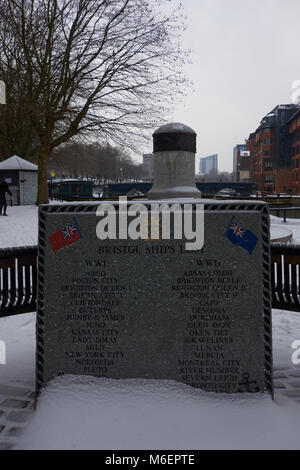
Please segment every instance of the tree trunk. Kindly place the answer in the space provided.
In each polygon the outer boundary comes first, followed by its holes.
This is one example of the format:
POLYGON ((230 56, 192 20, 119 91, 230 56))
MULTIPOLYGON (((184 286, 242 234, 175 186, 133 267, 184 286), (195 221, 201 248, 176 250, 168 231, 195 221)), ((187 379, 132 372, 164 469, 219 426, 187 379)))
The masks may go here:
POLYGON ((48 204, 49 200, 48 199, 48 193, 47 170, 47 164, 50 152, 48 146, 44 143, 43 143, 40 150, 39 154, 38 163, 38 193, 36 205, 44 204, 48 204))

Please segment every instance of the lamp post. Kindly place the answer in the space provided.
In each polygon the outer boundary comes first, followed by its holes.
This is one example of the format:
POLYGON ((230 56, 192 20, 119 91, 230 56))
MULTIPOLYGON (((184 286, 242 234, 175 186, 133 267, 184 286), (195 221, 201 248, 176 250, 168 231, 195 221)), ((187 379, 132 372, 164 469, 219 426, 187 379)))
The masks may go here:
POLYGON ((52 201, 53 197, 53 179, 55 176, 55 172, 53 171, 51 171, 50 176, 50 198, 52 201))

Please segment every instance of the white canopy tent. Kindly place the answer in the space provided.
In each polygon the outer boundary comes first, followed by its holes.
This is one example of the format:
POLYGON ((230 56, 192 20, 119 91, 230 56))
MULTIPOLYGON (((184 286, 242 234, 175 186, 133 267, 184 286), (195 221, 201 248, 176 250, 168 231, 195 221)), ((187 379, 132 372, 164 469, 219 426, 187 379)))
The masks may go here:
POLYGON ((38 175, 37 177, 38 166, 16 155, 15 155, 1 162, 0 163, 0 179, 4 179, 6 180, 13 195, 14 204, 35 204, 37 197, 37 189, 38 175))

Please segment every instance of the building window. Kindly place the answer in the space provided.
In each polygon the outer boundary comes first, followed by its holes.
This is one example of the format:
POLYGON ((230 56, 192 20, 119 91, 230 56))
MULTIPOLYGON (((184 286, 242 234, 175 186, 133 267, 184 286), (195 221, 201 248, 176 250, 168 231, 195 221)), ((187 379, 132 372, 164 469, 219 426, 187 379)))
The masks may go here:
POLYGON ((296 162, 296 168, 299 168, 299 159, 297 159, 296 162))
POLYGON ((269 138, 265 138, 264 140, 264 144, 267 145, 271 144, 270 143, 270 139, 269 138))
POLYGON ((264 150, 264 156, 269 156, 270 154, 271 153, 267 150, 264 150))
POLYGON ((270 170, 273 166, 273 162, 272 159, 265 159, 264 162, 264 168, 267 169, 265 168, 270 168, 270 170))
POLYGON ((273 180, 273 175, 264 175, 264 181, 265 183, 270 182, 274 181, 273 180))
POLYGON ((264 131, 264 133, 268 133, 272 130, 269 128, 265 128, 264 131))

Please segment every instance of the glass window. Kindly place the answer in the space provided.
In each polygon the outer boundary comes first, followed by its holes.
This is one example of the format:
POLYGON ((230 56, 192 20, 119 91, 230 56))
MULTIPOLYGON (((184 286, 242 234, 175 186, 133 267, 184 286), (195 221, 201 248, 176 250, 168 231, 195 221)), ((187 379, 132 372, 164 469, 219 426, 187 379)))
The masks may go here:
POLYGON ((272 182, 273 178, 273 175, 265 175, 264 178, 264 182, 272 182))
POLYGON ((273 164, 273 161, 270 159, 265 159, 264 161, 264 165, 265 169, 267 167, 272 168, 273 164))

